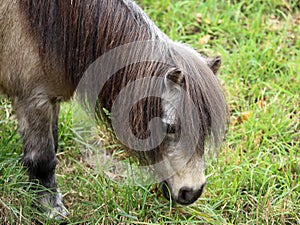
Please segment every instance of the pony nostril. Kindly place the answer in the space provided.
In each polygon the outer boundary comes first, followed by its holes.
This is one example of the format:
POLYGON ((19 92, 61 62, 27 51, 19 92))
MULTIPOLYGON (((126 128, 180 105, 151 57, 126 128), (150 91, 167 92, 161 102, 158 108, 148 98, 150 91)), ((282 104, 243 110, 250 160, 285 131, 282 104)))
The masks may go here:
POLYGON ((187 205, 191 204, 197 200, 201 195, 203 191, 205 185, 206 184, 202 185, 200 189, 196 191, 195 192, 192 188, 186 187, 184 187, 179 190, 179 193, 177 202, 183 205, 187 205))
POLYGON ((164 181, 164 182, 161 183, 161 189, 165 198, 168 199, 170 199, 170 193, 168 183, 164 181))
POLYGON ((184 187, 180 189, 179 192, 178 198, 179 202, 184 203, 188 203, 193 199, 194 195, 193 189, 192 188, 184 187))

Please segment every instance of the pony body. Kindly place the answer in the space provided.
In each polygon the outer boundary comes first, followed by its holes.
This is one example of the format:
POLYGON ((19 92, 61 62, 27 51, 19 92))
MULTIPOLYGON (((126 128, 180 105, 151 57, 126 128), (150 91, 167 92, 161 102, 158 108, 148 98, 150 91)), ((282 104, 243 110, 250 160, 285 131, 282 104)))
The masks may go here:
MULTIPOLYGON (((109 66, 117 68, 119 60, 125 61, 130 53, 137 59, 141 54, 157 56, 157 60, 133 63, 117 70, 104 82, 97 79, 106 75, 100 71, 94 79, 104 85, 97 97, 97 112, 104 108, 113 111, 115 102, 121 91, 131 83, 146 78, 155 78, 162 82, 135 85, 127 91, 117 108, 122 111, 127 105, 133 102, 132 98, 140 101, 132 107, 129 118, 130 132, 141 141, 152 136, 154 140, 162 139, 159 143, 148 151, 138 151, 131 149, 141 163, 153 165, 162 161, 168 162, 153 168, 161 178, 163 191, 166 197, 171 197, 175 201, 185 205, 193 203, 201 194, 205 185, 204 164, 204 150, 207 143, 218 146, 223 138, 226 126, 227 108, 224 96, 217 77, 213 74, 220 68, 221 59, 217 57, 212 59, 205 59, 188 46, 174 42, 158 29, 155 25, 135 3, 129 0, 84 0, 73 1, 5 0, 0 3, 0 91, 11 98, 18 118, 19 128, 24 144, 22 160, 29 173, 29 180, 36 181, 55 192, 37 196, 42 205, 52 207, 46 212, 52 217, 63 216, 68 213, 63 204, 55 178, 56 154, 58 143, 57 129, 60 102, 69 100, 79 86, 86 71, 99 57, 123 45, 148 41, 155 43, 149 48, 136 47, 111 58, 109 66), (150 132, 151 121, 155 118, 162 119, 150 132), (187 136, 186 141, 181 141, 181 136, 187 136), (137 99, 144 94, 147 98, 137 99), (194 142, 195 148, 189 146, 194 142), (156 92, 161 94, 153 97, 156 92)), ((120 139, 130 139, 124 134, 125 125, 120 122, 120 139)), ((82 89, 83 96, 89 96, 89 88, 82 89)))

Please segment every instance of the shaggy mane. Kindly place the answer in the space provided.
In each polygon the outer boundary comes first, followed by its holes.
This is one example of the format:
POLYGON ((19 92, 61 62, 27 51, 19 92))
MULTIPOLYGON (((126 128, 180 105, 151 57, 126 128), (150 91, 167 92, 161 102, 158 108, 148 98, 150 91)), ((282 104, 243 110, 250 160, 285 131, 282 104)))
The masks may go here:
MULTIPOLYGON (((200 123, 194 125, 200 128, 199 147, 203 154, 205 142, 209 139, 217 147, 222 140, 225 132, 227 120, 227 108, 224 96, 217 77, 213 75, 198 53, 186 46, 174 42, 167 38, 142 11, 135 3, 129 0, 43 0, 19 0, 20 8, 28 20, 33 37, 39 40, 40 56, 45 59, 54 59, 61 64, 70 82, 75 90, 84 73, 93 62, 99 57, 110 50, 122 45, 138 41, 157 40, 161 42, 160 49, 153 48, 151 53, 159 51, 159 57, 171 59, 172 64, 168 64, 156 62, 142 62, 133 64, 118 71, 107 81, 99 96, 100 108, 104 107, 110 110, 118 93, 130 82, 143 77, 162 77, 175 67, 180 69, 185 75, 185 81, 186 97, 192 100, 198 111, 200 123)), ((153 118, 162 116, 161 98, 149 97, 141 101, 133 108, 131 121, 133 134, 143 139, 150 135, 148 131, 149 121, 153 118)), ((165 87, 161 86, 149 86, 147 90, 136 87, 131 91, 136 95, 147 92, 151 93, 153 89, 160 91, 165 87)), ((194 116, 191 109, 184 119, 191 120, 194 116)), ((155 158, 156 153, 147 153, 153 155, 149 158, 155 158)), ((181 106, 191 107, 182 102, 181 106)), ((124 99, 126 105, 129 99, 124 99)), ((133 52, 137 55, 141 52, 133 52)), ((159 132, 155 135, 160 136, 159 132)))
POLYGON ((135 3, 125 0, 66 0, 62 1, 54 0, 20 0, 19 2, 21 11, 25 14, 26 18, 30 21, 29 28, 34 37, 38 39, 40 44, 40 53, 42 57, 55 57, 63 64, 67 74, 72 83, 76 86, 84 72, 91 63, 104 53, 118 46, 128 43, 141 40, 149 40, 163 35, 150 19, 149 20, 143 12, 135 3))

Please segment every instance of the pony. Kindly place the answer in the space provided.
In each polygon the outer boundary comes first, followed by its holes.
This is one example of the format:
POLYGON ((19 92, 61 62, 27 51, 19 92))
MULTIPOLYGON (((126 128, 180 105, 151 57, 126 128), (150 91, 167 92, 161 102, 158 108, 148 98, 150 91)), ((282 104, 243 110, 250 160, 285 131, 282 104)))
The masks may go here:
POLYGON ((0 4, 0 91, 12 99, 12 104, 18 120, 19 129, 23 142, 22 164, 27 168, 30 181, 38 183, 50 190, 36 197, 48 216, 57 218, 66 216, 68 212, 64 205, 55 177, 56 155, 58 144, 58 120, 61 102, 70 100, 76 91, 80 94, 82 102, 99 117, 104 108, 113 114, 109 121, 113 126, 118 138, 132 153, 142 165, 149 165, 157 176, 165 196, 182 205, 189 205, 196 201, 202 193, 206 182, 204 157, 206 149, 215 149, 219 147, 225 136, 227 124, 227 104, 220 82, 216 74, 221 64, 221 57, 206 58, 187 45, 172 41, 154 24, 137 4, 131 0, 67 0, 63 1, 43 0, 3 0, 0 4))

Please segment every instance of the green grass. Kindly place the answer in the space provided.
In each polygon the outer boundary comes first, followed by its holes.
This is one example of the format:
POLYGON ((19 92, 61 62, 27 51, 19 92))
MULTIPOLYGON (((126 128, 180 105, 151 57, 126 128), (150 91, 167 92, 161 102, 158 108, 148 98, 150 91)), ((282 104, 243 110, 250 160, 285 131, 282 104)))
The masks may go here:
MULTIPOLYGON (((222 55, 223 63, 219 75, 225 89, 230 109, 231 122, 226 139, 217 159, 208 159, 207 172, 208 180, 205 192, 197 202, 190 207, 173 206, 163 198, 156 185, 146 186, 128 186, 119 182, 112 181, 99 172, 88 166, 81 155, 72 130, 72 112, 70 104, 64 104, 60 120, 60 130, 58 182, 64 194, 65 202, 71 214, 66 224, 243 224, 300 224, 300 46, 300 16, 298 0, 235 1, 215 0, 200 1, 194 0, 166 1, 139 0, 138 2, 161 29, 174 40, 188 43, 204 54, 211 55, 222 55), (209 41, 203 43, 203 37, 209 35, 209 41)), ((21 141, 17 131, 17 124, 9 101, 1 99, 0 107, 0 222, 7 224, 53 224, 57 222, 48 220, 41 215, 31 206, 34 193, 27 182, 26 174, 18 162, 22 147, 21 141)))

